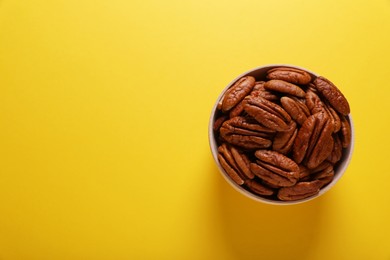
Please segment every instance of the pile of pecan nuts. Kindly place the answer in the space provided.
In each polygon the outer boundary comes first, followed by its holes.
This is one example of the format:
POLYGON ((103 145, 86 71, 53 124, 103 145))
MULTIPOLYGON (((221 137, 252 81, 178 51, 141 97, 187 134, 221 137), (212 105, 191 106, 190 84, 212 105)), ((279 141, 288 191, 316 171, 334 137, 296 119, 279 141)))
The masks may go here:
POLYGON ((274 200, 292 201, 306 198, 315 195, 334 178, 334 169, 351 141, 351 128, 347 116, 350 112, 348 101, 336 86, 324 77, 315 77, 303 70, 287 67, 277 67, 267 71, 266 78, 261 79, 250 76, 244 76, 234 83, 224 94, 217 106, 217 116, 213 126, 218 146, 218 159, 223 169, 234 182, 255 194, 274 200))

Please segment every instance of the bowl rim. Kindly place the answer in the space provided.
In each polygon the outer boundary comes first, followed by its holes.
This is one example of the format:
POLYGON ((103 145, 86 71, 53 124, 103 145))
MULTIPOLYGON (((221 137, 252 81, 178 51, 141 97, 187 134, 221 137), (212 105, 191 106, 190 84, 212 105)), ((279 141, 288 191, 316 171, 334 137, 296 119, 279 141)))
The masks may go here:
POLYGON ((343 155, 335 172, 335 176, 331 182, 314 195, 303 199, 292 201, 283 201, 273 200, 262 197, 247 190, 233 181, 227 174, 220 164, 217 157, 218 153, 217 149, 218 149, 213 128, 217 111, 217 107, 219 102, 227 90, 240 78, 257 71, 266 69, 268 70, 277 67, 289 67, 303 70, 318 78, 319 74, 302 67, 288 64, 269 64, 260 66, 259 66, 242 73, 231 81, 220 93, 214 104, 212 109, 208 127, 208 132, 209 144, 212 155, 221 175, 235 190, 247 197, 259 202, 274 205, 292 205, 299 204, 313 200, 321 196, 331 189, 341 178, 345 173, 351 161, 355 143, 355 132, 354 125, 351 113, 346 116, 350 124, 351 130, 351 142, 349 147, 345 149, 343 155))

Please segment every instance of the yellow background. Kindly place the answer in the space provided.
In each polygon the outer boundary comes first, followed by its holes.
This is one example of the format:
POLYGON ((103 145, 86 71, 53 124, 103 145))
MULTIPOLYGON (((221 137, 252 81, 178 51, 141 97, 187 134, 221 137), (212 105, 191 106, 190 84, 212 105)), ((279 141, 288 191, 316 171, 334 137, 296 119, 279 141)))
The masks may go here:
POLYGON ((324 1, 283 0, 271 1, 247 0, 233 1, 85 0, 0 0, 0 259, 262 259, 390 259, 390 172, 389 168, 390 54, 390 0, 324 1), (333 189, 319 199, 296 206, 272 206, 251 201, 231 188, 220 175, 210 153, 207 136, 209 113, 219 93, 232 79, 247 70, 270 63, 285 63, 305 67, 331 79, 349 99, 356 130, 356 144, 352 161, 345 175, 333 189))

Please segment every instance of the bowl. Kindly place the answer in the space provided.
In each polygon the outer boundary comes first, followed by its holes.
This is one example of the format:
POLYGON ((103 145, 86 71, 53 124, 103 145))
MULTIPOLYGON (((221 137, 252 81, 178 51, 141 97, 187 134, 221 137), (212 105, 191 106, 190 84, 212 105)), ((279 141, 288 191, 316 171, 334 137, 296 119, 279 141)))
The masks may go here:
POLYGON ((303 70, 310 74, 314 78, 319 76, 319 74, 298 66, 283 64, 272 64, 254 68, 239 75, 228 84, 219 95, 212 109, 208 129, 209 143, 212 155, 217 166, 224 179, 237 191, 247 197, 256 201, 268 204, 279 205, 289 205, 302 203, 310 201, 321 196, 331 189, 338 182, 345 172, 351 160, 354 147, 355 135, 353 122, 351 114, 347 115, 346 118, 350 125, 351 129, 351 141, 349 146, 343 149, 343 153, 341 158, 334 168, 334 177, 332 181, 320 189, 318 193, 312 196, 301 199, 289 201, 286 201, 259 195, 236 183, 227 173, 222 166, 218 158, 218 149, 217 134, 213 128, 215 121, 222 113, 218 108, 218 105, 224 96, 227 90, 237 82, 241 78, 245 76, 251 76, 255 77, 256 81, 266 79, 267 71, 279 67, 285 67, 303 70))

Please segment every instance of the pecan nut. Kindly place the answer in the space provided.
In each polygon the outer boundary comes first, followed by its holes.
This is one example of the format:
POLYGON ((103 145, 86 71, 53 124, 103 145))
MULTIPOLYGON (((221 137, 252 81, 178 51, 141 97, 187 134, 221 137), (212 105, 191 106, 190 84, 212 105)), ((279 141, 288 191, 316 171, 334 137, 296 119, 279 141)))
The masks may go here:
POLYGON ((250 190, 257 194, 262 195, 269 196, 273 194, 274 194, 274 190, 266 186, 255 180, 248 180, 246 183, 247 186, 249 190, 250 190))
POLYGON ((300 170, 299 175, 299 179, 300 181, 304 181, 308 179, 308 177, 311 173, 311 171, 305 166, 301 164, 298 165, 300 170))
POLYGON ((334 134, 336 135, 333 135, 334 144, 333 149, 331 153, 327 159, 330 163, 335 164, 341 159, 342 155, 342 144, 340 139, 338 135, 334 134))
POLYGON ((334 110, 332 106, 330 106, 328 102, 323 102, 320 98, 314 91, 310 90, 309 89, 306 93, 306 103, 312 115, 321 112, 325 112, 333 122, 334 128, 334 132, 338 132, 340 129, 341 125, 340 118, 336 111, 334 110))
POLYGON ((295 98, 292 98, 285 96, 280 99, 281 103, 282 106, 285 110, 291 117, 293 119, 300 125, 302 125, 307 118, 309 115, 310 117, 310 112, 308 108, 304 102, 299 99, 295 98))
POLYGON ((331 82, 327 79, 323 77, 319 76, 314 81, 315 86, 318 90, 330 104, 334 107, 336 111, 344 115, 348 115, 350 113, 350 109, 349 104, 345 97, 337 87, 331 82))
POLYGON ((332 163, 328 161, 325 161, 323 162, 315 168, 308 170, 310 171, 310 175, 316 174, 322 171, 327 168, 332 167, 333 167, 334 163, 333 165, 332 163))
POLYGON ((221 138, 231 144, 236 145, 249 150, 266 148, 271 146, 272 142, 271 139, 274 133, 274 131, 260 125, 256 122, 252 121, 247 118, 238 116, 225 121, 220 128, 220 132, 221 138))
MULTIPOLYGON (((334 127, 331 123, 331 121, 327 120, 324 125, 319 135, 317 140, 312 140, 313 145, 313 149, 309 151, 307 159, 306 166, 310 169, 312 169, 316 167, 322 163, 331 153, 333 149, 334 143, 332 135, 334 127)), ((315 138, 315 135, 311 136, 315 138)), ((309 148, 310 149, 310 145, 309 148)))
POLYGON ((232 168, 220 152, 218 155, 218 159, 222 167, 232 180, 239 185, 243 185, 244 183, 244 181, 235 170, 236 169, 232 168))
POLYGON ((261 97, 270 101, 275 101, 279 99, 279 96, 270 91, 265 89, 264 86, 265 82, 263 81, 259 81, 258 83, 257 81, 250 95, 257 97, 261 97))
POLYGON ((294 84, 281 80, 269 80, 264 84, 264 88, 267 90, 269 90, 286 94, 288 94, 299 97, 305 97, 305 93, 301 88, 294 84))
POLYGON ((290 187, 283 187, 279 189, 277 196, 280 200, 287 201, 299 200, 302 199, 313 196, 319 192, 321 186, 321 182, 318 180, 314 180, 316 181, 304 182, 299 182, 295 185, 290 187))
POLYGON ((320 188, 321 188, 328 184, 333 180, 334 176, 334 172, 333 165, 330 165, 320 171, 313 174, 312 179, 320 181, 320 188))
POLYGON ((344 115, 340 118, 341 120, 341 134, 340 136, 343 148, 347 148, 350 145, 352 136, 350 123, 349 122, 344 115))
POLYGON ((293 156, 294 160, 298 163, 302 162, 305 157, 306 159, 305 165, 311 169, 316 167, 322 162, 329 156, 333 149, 333 137, 332 139, 333 126, 325 113, 319 113, 312 115, 307 119, 298 132, 297 136, 294 141, 293 156))
POLYGON ((324 102, 324 108, 328 115, 334 126, 334 130, 333 132, 335 133, 339 131, 341 127, 341 120, 338 114, 333 108, 334 107, 330 106, 327 102, 324 102))
POLYGON ((292 160, 286 156, 277 152, 268 150, 259 150, 254 153, 257 159, 256 163, 251 163, 250 168, 253 173, 261 179, 273 185, 280 187, 285 187, 294 185, 298 181, 299 175, 299 168, 297 164, 292 160))
POLYGON ((225 94, 223 98, 221 108, 222 112, 226 112, 233 108, 235 106, 242 100, 251 92, 255 84, 255 78, 251 76, 247 76, 240 78, 225 94))
POLYGON ((295 121, 291 121, 289 129, 286 131, 281 132, 277 132, 274 138, 272 148, 273 150, 283 154, 285 154, 289 153, 291 149, 298 131, 295 121))
POLYGON ((291 119, 289 115, 282 107, 263 98, 250 96, 246 98, 246 103, 244 107, 244 110, 257 121, 261 124, 273 130, 278 131, 284 131, 288 130, 291 119))
POLYGON ((309 146, 310 139, 316 125, 316 117, 317 116, 313 115, 307 118, 307 119, 301 127, 296 137, 294 142, 293 153, 293 158, 296 163, 300 164, 306 156, 307 150, 309 146))
POLYGON ((312 115, 317 113, 322 112, 325 110, 324 107, 324 105, 320 98, 315 92, 311 90, 307 90, 305 98, 306 102, 306 104, 312 115))
POLYGON ((268 79, 277 79, 286 81, 291 83, 298 84, 306 85, 307 84, 311 81, 311 77, 310 74, 305 71, 293 68, 285 67, 277 67, 279 68, 275 68, 268 71, 267 76, 268 79))
POLYGON ((219 116, 215 121, 213 125, 213 130, 215 131, 219 131, 219 130, 222 125, 228 118, 228 116, 226 115, 221 115, 223 116, 219 116))
POLYGON ((253 173, 250 170, 250 161, 246 154, 232 146, 230 147, 230 151, 236 163, 238 169, 246 179, 252 179, 255 177, 253 173))
POLYGON ((229 117, 232 118, 238 116, 240 116, 244 110, 244 106, 245 106, 246 101, 245 99, 241 101, 234 107, 229 111, 229 117))
POLYGON ((239 151, 235 148, 224 143, 218 147, 218 158, 220 162, 222 167, 226 172, 237 184, 242 185, 245 183, 245 180, 254 178, 254 174, 250 170, 249 166, 250 162, 247 156, 243 153, 239 151))

